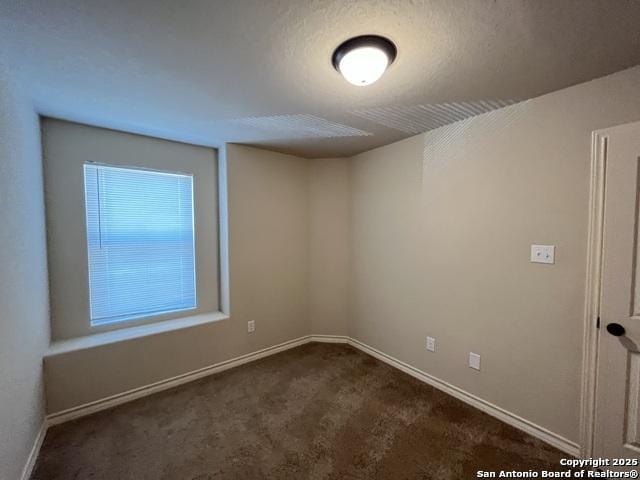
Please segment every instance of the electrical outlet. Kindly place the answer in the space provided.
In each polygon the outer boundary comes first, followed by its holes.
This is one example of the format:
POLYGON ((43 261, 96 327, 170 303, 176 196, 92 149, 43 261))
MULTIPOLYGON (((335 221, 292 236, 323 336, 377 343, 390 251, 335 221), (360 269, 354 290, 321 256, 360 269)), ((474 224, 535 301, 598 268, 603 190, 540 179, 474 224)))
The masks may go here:
POLYGON ((249 321, 248 322, 248 333, 253 333, 255 330, 255 321, 253 320, 249 321))
POLYGON ((555 264, 555 246, 551 245, 531 245, 531 250, 530 261, 534 263, 555 264))
POLYGON ((480 370, 480 363, 481 359, 480 355, 472 352, 470 352, 469 355, 469 367, 478 370, 480 370))
POLYGON ((431 337, 428 336, 427 339, 426 344, 426 348, 428 351, 435 352, 435 338, 431 337))

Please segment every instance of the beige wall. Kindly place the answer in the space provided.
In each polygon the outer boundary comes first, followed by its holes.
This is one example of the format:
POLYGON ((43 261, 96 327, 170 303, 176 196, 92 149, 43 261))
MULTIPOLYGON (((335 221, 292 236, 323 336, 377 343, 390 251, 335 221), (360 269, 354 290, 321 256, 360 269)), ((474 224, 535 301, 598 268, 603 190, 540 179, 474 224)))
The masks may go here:
POLYGON ((311 334, 348 335, 349 297, 348 287, 349 273, 350 226, 349 207, 349 170, 350 160, 345 158, 310 160, 309 194, 310 198, 309 214, 310 230, 309 234, 310 252, 309 319, 311 334))
POLYGON ((218 201, 216 153, 213 149, 47 118, 42 118, 43 157, 47 227, 48 261, 51 296, 51 320, 52 340, 58 340, 76 337, 179 317, 219 311, 218 266, 218 201), (104 164, 139 167, 167 171, 179 171, 193 175, 194 210, 196 246, 197 308, 185 311, 96 326, 90 326, 88 262, 85 209, 84 165, 89 161, 104 164))
POLYGON ((238 145, 227 145, 226 162, 228 173, 228 205, 230 268, 230 319, 180 330, 49 356, 45 359, 47 386, 47 411, 52 413, 113 395, 309 334, 346 335, 348 322, 349 159, 308 160, 238 145), (256 320, 256 333, 247 334, 247 320, 256 320))
POLYGON ((590 135, 592 130, 640 119, 640 102, 635 95, 640 79, 640 67, 433 131, 347 159, 306 160, 243 146, 228 145, 229 225, 231 319, 205 325, 51 357, 46 360, 48 411, 54 412, 166 378, 311 333, 347 334, 573 441, 577 441, 586 241, 590 135), (557 245, 557 263, 552 266, 529 264, 529 244, 546 243, 557 245), (482 354, 482 372, 467 368, 468 351, 482 354), (427 334, 437 337, 437 354, 423 348, 427 334), (256 319, 256 333, 246 334, 246 321, 256 319))
POLYGON ((10 480, 19 478, 42 422, 44 409, 41 361, 48 339, 48 303, 44 217, 40 154, 40 137, 37 117, 32 107, 0 72, 0 478, 10 480))
POLYGON ((55 412, 142 386, 309 334, 308 309, 309 260, 308 223, 308 162, 299 158, 242 146, 227 145, 230 271, 231 318, 213 323, 48 357, 44 360, 47 383, 47 412, 55 412), (256 320, 256 332, 247 333, 247 320, 256 320))
POLYGON ((586 261, 588 189, 591 131, 640 119, 640 67, 635 68, 439 129, 353 157, 351 173, 352 191, 351 336, 573 441, 578 441, 585 267, 586 261), (557 245, 556 265, 530 264, 529 245, 535 243, 557 245), (466 366, 470 350, 482 355, 482 372, 474 371, 466 366), (437 337, 437 354, 425 350, 426 335, 437 337))

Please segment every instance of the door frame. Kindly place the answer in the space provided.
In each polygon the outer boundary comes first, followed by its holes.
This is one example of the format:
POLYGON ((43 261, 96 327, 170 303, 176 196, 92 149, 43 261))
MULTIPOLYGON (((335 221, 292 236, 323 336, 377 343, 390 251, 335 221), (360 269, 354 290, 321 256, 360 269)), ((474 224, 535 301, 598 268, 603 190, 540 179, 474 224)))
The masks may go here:
POLYGON ((592 132, 588 235, 585 304, 584 311, 584 331, 583 335, 582 384, 580 432, 580 453, 583 458, 593 457, 596 414, 597 373, 598 363, 598 344, 601 330, 598 325, 599 320, 601 297, 605 203, 607 152, 609 141, 608 128, 592 132))

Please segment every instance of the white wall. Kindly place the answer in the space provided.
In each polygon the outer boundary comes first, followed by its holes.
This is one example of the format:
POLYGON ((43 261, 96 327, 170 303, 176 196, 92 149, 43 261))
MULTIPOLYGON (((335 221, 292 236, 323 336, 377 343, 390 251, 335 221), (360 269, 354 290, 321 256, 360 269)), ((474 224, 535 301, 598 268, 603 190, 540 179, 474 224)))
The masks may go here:
POLYGON ((354 157, 351 170, 351 336, 577 443, 579 434, 579 418, 591 131, 640 119, 640 66, 604 78, 570 88, 404 140, 354 157), (557 263, 552 266, 529 263, 529 245, 535 243, 557 245, 557 263), (482 372, 467 368, 468 352, 482 354, 482 372), (437 354, 425 350, 426 335, 437 337, 437 354))
POLYGON ((37 114, 0 70, 0 478, 10 480, 19 478, 42 422, 44 410, 42 370, 42 355, 48 343, 48 304, 44 215, 40 153, 40 135, 37 114))

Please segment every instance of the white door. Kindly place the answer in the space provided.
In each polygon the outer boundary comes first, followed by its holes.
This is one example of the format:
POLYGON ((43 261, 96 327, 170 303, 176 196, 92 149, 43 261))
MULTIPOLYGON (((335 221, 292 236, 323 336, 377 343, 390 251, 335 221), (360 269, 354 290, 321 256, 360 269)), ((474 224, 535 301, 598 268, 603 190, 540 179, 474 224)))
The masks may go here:
MULTIPOLYGON (((638 254, 639 247, 640 153, 640 122, 604 130, 600 132, 606 140, 605 173, 603 254, 600 314, 600 331, 598 349, 595 421, 594 456, 612 459, 635 459, 628 462, 632 464, 640 458, 640 270, 638 254)), ((610 470, 638 470, 638 468, 619 466, 610 470)))

